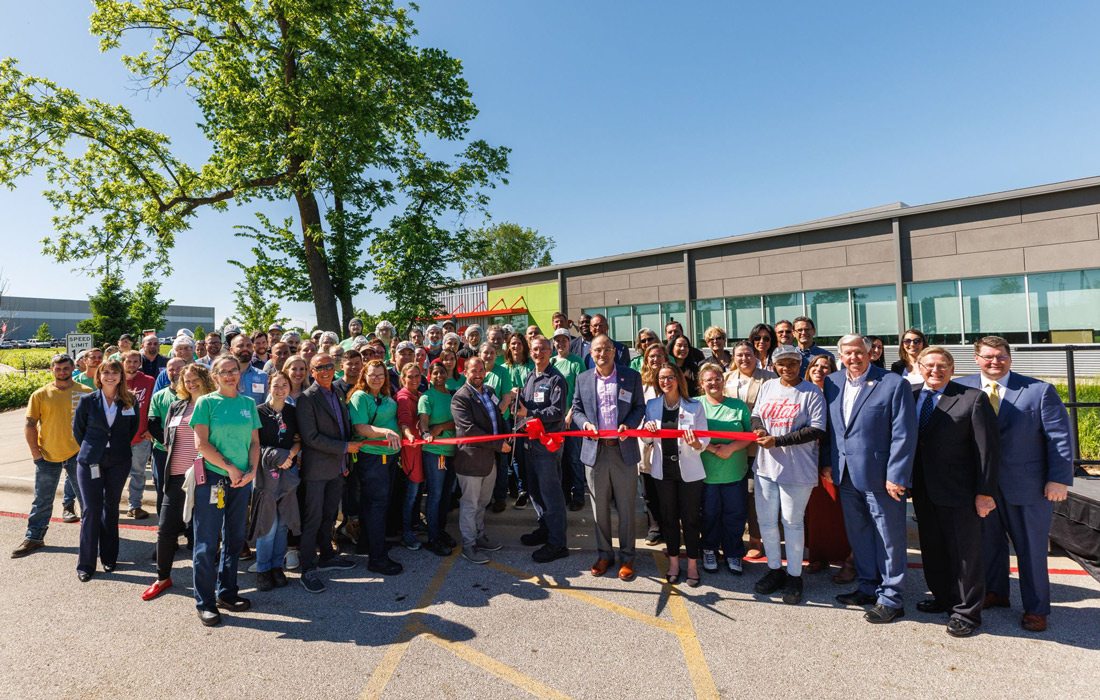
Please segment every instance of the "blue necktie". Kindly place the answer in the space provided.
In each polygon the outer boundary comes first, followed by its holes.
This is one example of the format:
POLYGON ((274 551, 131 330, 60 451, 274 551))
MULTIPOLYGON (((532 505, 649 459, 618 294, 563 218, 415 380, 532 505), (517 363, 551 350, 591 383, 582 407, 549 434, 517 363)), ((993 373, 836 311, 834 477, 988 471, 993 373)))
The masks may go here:
POLYGON ((922 391, 923 402, 921 406, 919 417, 919 430, 923 431, 931 418, 934 410, 934 393, 926 389, 922 391))

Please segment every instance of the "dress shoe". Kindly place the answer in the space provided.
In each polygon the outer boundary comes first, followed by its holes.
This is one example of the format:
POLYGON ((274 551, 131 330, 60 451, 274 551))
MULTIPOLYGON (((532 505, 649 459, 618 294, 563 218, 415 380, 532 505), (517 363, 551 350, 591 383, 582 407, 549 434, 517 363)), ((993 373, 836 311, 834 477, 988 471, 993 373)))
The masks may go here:
POLYGON ((170 578, 162 582, 158 580, 153 582, 150 586, 145 589, 141 595, 141 599, 144 601, 149 601, 159 596, 174 584, 170 578))
POLYGON ((832 576, 833 583, 840 584, 846 584, 855 581, 856 577, 856 571, 854 566, 850 562, 845 562, 839 573, 832 576))
POLYGON ((367 570, 387 576, 399 575, 403 570, 403 566, 399 563, 388 557, 376 558, 372 558, 368 563, 367 570))
POLYGON ((877 600, 877 596, 873 594, 866 594, 856 590, 849 593, 837 595, 835 599, 843 605, 854 606, 864 606, 874 604, 877 600))
POLYGON ((11 558, 20 558, 26 556, 36 550, 44 547, 44 540, 28 539, 23 540, 19 546, 12 551, 11 558))
POLYGON ((585 506, 585 502, 583 497, 575 497, 571 499, 568 507, 570 511, 574 512, 582 510, 585 506))
POLYGON ((921 612, 933 614, 946 612, 951 609, 934 598, 924 600, 920 601, 916 604, 916 609, 921 612))
POLYGON ((997 607, 1010 608, 1010 601, 1008 595, 987 592, 983 602, 983 609, 988 609, 997 607))
POLYGON ((1047 616, 1033 613, 1024 613, 1021 620, 1021 625, 1023 629, 1032 632, 1042 632, 1047 630, 1047 616))
POLYGON ((274 582, 273 577, 270 571, 266 571, 264 572, 258 572, 256 578, 256 586, 258 591, 263 592, 271 591, 274 587, 274 582))
POLYGON ((203 610, 198 610, 198 616, 201 622, 204 626, 211 627, 218 625, 223 621, 219 613, 215 611, 203 610))
POLYGON ((604 575, 611 564, 611 560, 600 558, 591 566, 590 571, 593 576, 600 576, 604 575))
POLYGON ((288 580, 284 572, 281 568, 273 568, 271 572, 274 587, 279 588, 288 586, 288 580))
POLYGON ((113 573, 117 567, 117 564, 109 564, 111 565, 104 564, 103 569, 105 573, 113 573))
POLYGON ((242 597, 238 597, 231 601, 218 598, 216 603, 218 608, 237 613, 248 611, 251 607, 251 602, 247 599, 242 597))
POLYGON ((954 637, 961 637, 970 636, 975 630, 977 626, 963 619, 954 617, 949 620, 946 629, 947 633, 954 637))
POLYGON ((636 573, 632 562, 626 562, 628 563, 623 563, 618 572, 618 577, 620 580, 628 582, 634 580, 636 573))
POLYGON ((438 537, 438 541, 448 548, 452 550, 458 545, 457 541, 448 533, 444 530, 441 530, 438 537))
POLYGON ((517 496, 513 507, 516 509, 526 509, 530 501, 530 497, 527 491, 520 491, 517 496))
POLYGON ((133 508, 127 511, 127 516, 135 520, 140 520, 149 518, 149 513, 139 507, 137 508, 133 508))
POLYGON ((490 504, 489 510, 494 513, 500 513, 505 511, 507 507, 505 500, 501 499, 499 500, 495 500, 490 504))
POLYGON ((526 546, 534 546, 545 545, 548 541, 549 533, 547 529, 539 528, 532 532, 522 535, 520 539, 521 543, 526 546))
POLYGON ((77 578, 81 583, 85 583, 91 580, 93 574, 89 572, 77 571, 77 578))
POLYGON ((546 543, 532 554, 532 559, 537 562, 542 563, 547 563, 558 559, 568 557, 569 551, 567 547, 557 547, 546 543))
POLYGON ((882 624, 889 623, 904 616, 904 608, 895 608, 880 604, 876 604, 870 610, 865 613, 864 618, 867 622, 874 624, 882 624))

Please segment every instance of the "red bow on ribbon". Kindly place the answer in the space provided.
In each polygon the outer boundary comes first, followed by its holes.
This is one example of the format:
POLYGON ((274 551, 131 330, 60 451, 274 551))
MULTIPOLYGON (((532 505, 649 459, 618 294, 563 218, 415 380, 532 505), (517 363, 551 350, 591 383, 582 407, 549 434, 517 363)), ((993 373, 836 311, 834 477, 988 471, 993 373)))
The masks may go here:
POLYGON ((529 439, 537 440, 550 452, 555 452, 561 448, 562 443, 561 439, 554 436, 546 431, 541 419, 535 418, 529 418, 525 425, 525 430, 529 439))

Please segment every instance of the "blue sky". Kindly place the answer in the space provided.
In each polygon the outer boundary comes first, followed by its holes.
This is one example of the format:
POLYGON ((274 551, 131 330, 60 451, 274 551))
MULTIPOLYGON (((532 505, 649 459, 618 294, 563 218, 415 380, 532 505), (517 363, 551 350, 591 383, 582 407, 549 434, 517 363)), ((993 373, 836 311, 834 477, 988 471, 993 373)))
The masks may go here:
MULTIPOLYGON (((556 240, 554 260, 561 262, 765 229, 899 200, 916 204, 1099 174, 1100 53, 1095 50, 1100 3, 933 2, 911 3, 558 2, 423 0, 416 20, 422 45, 439 47, 460 58, 480 112, 471 136, 512 147, 510 184, 495 191, 490 209, 494 221, 516 221, 556 240)), ((198 114, 183 96, 166 92, 155 98, 131 93, 117 53, 99 54, 86 22, 91 6, 72 0, 0 1, 0 55, 17 57, 23 71, 46 76, 87 95, 128 105, 143 124, 171 135, 179 152, 196 164, 205 150, 194 126, 198 114)), ((36 241, 49 233, 50 208, 40 195, 44 183, 30 178, 14 192, 0 191, 0 264, 12 295, 82 299, 96 282, 42 256, 36 241)), ((253 222, 248 210, 204 213, 178 242, 174 273, 164 281, 164 293, 178 302, 215 306, 218 320, 232 313, 232 288, 241 274, 225 260, 248 257, 247 244, 231 237, 233 224, 253 222)), ((288 316, 312 324, 312 305, 283 304, 288 316)), ((374 312, 386 307, 385 299, 365 293, 357 301, 374 312)), ((267 211, 280 216, 289 208, 275 204, 267 211)))

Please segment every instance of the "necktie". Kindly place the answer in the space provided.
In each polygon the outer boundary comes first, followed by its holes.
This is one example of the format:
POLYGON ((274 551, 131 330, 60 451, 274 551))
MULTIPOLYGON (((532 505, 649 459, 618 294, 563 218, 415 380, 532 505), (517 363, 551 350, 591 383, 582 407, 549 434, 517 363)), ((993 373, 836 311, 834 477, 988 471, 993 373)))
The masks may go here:
POLYGON ((993 381, 990 386, 990 400, 995 414, 999 414, 999 410, 1001 401, 1001 397, 999 391, 999 384, 993 381))
POLYGON ((931 418, 934 410, 934 393, 928 390, 922 391, 923 399, 921 406, 919 417, 919 430, 923 431, 927 425, 931 418))

